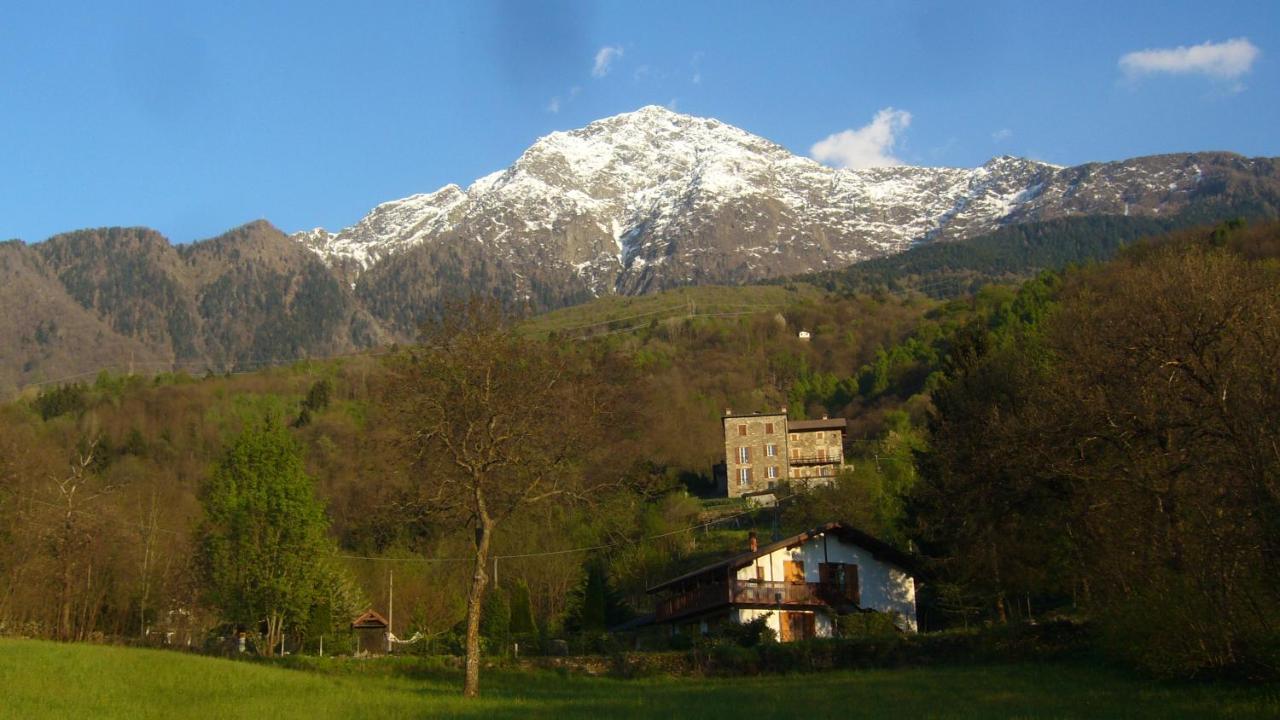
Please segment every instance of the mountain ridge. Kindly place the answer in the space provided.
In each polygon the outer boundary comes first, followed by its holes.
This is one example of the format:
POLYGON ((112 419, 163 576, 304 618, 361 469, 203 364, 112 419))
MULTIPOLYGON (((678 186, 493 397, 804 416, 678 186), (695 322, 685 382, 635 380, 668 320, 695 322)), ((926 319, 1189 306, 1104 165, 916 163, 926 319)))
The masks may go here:
MULTIPOLYGON (((457 185, 380 204, 354 225, 334 233, 319 228, 291 235, 357 288, 364 274, 393 257, 427 268, 443 254, 462 260, 458 265, 498 266, 510 276, 499 292, 531 299, 534 284, 566 286, 569 296, 636 293, 701 282, 739 282, 838 268, 924 243, 972 238, 1008 225, 1080 214, 1153 215, 1178 213, 1209 185, 1229 175, 1259 175, 1267 179, 1267 204, 1276 205, 1276 160, 1215 153, 1181 153, 1067 167, 1002 155, 972 169, 896 166, 854 170, 830 169, 766 139, 721 122, 650 106, 540 138, 508 167, 475 180, 465 189, 457 185)), ((391 273, 374 274, 373 285, 379 287, 391 273)))
MULTIPOLYGON (((1275 217, 1280 207, 1280 160, 1223 153, 1179 153, 1065 167, 1002 155, 972 169, 895 167, 835 171, 725 122, 648 107, 540 138, 508 167, 473 181, 380 204, 357 223, 335 233, 320 229, 287 235, 262 219, 209 239, 177 246, 148 228, 101 228, 62 233, 40 243, 0 242, 0 304, 14 309, 0 326, 0 391, 111 366, 226 370, 355 351, 383 343, 413 341, 418 328, 453 300, 479 292, 534 313, 609 295, 631 295, 690 285, 744 283, 842 270, 855 261, 894 256, 909 248, 938 246, 1053 220, 1102 216, 1167 219, 1175 225, 1216 222, 1231 217, 1275 217)), ((1052 251, 1055 233, 1080 234, 1082 225, 1069 223, 1036 234, 1041 250, 997 271, 1003 278, 1043 259, 1065 256, 1052 251)), ((893 266, 848 278, 818 275, 823 286, 846 288, 882 285, 893 266)), ((981 253, 933 253, 924 265, 933 274, 940 262, 974 263, 981 253)), ((985 278, 985 270, 963 270, 950 276, 960 290, 985 278)), ((1116 245, 1070 239, 1083 253, 1116 245)), ((994 244, 1020 242, 1018 233, 1006 234, 994 244)), ((1115 225, 1130 234, 1142 224, 1115 225)))

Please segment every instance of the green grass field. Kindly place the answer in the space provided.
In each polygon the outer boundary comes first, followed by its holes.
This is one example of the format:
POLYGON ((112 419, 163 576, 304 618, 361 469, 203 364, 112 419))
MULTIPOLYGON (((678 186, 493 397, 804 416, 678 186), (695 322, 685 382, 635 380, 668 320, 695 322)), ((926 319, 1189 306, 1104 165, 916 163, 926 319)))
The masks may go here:
POLYGON ((770 310, 779 311, 790 305, 821 297, 822 293, 814 287, 801 284, 791 289, 781 286, 700 286, 675 289, 653 294, 634 296, 605 296, 583 304, 554 311, 531 318, 525 325, 526 331, 539 336, 555 331, 574 334, 618 331, 643 327, 653 321, 660 322, 692 316, 703 317, 708 316, 729 317, 739 314, 751 314, 770 310))
POLYGON ((308 671, 150 650, 0 639, 0 718, 362 718, 366 717, 605 718, 1111 718, 1272 718, 1280 716, 1280 688, 1221 685, 1166 685, 1138 680, 1120 673, 1067 665, 1033 665, 893 670, 713 679, 658 678, 625 680, 562 675, 547 671, 492 670, 483 679, 485 698, 471 703, 459 696, 460 678, 456 671, 430 670, 409 660, 379 661, 326 660, 307 663, 308 671))

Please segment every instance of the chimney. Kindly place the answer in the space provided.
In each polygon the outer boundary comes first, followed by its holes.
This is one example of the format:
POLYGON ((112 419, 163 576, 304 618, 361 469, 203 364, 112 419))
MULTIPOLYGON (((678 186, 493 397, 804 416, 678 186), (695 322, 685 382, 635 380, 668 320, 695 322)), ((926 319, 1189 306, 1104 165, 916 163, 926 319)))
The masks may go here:
POLYGON ((749 548, 750 552, 757 552, 758 548, 758 542, 757 535, 756 531, 753 530, 749 532, 749 548))

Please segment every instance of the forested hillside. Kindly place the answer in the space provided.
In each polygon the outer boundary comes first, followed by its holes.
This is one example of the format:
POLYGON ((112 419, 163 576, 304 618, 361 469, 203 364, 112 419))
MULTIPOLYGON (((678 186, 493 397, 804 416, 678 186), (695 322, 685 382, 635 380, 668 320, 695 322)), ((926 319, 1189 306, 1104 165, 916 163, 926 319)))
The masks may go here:
POLYGON ((1166 217, 1115 215, 1070 216, 1004 227, 989 234, 964 240, 923 244, 896 255, 860 262, 841 269, 803 275, 772 283, 805 282, 838 293, 917 290, 939 298, 966 296, 993 282, 1018 283, 1043 270, 1057 270, 1072 265, 1110 260, 1122 248, 1139 240, 1212 223, 1220 219, 1234 218, 1258 221, 1274 220, 1280 211, 1274 198, 1241 197, 1237 194, 1196 202, 1180 213, 1166 217))
MULTIPOLYGON (((850 419, 850 470, 834 486, 783 502, 783 531, 843 519, 927 558, 921 618, 931 627, 1068 613, 1096 619, 1111 647, 1142 665, 1167 674, 1275 670, 1275 537, 1280 537, 1279 440, 1280 226, 1234 224, 1134 244, 1109 263, 1055 273, 944 302, 917 293, 834 294, 782 287, 753 289, 742 303, 715 296, 657 298, 655 306, 605 308, 584 320, 594 337, 568 317, 535 319, 522 333, 600 368, 594 382, 613 384, 615 411, 588 470, 616 481, 584 503, 569 498, 515 514, 491 538, 500 564, 492 614, 544 638, 590 631, 652 608, 643 588, 744 543, 748 526, 768 533, 771 517, 746 514, 729 523, 681 532, 743 509, 701 502, 722 447, 720 413, 788 407, 793 417, 829 414, 850 419)), ((231 376, 100 376, 92 383, 47 387, 0 408, 0 623, 5 630, 67 637, 134 636, 181 616, 203 632, 230 618, 210 590, 211 493, 251 447, 297 458, 312 482, 331 564, 308 576, 317 593, 296 601, 283 630, 300 640, 342 630, 354 609, 385 604, 389 574, 395 572, 396 633, 456 643, 475 534, 425 509, 390 407, 385 357, 359 356, 231 376)))

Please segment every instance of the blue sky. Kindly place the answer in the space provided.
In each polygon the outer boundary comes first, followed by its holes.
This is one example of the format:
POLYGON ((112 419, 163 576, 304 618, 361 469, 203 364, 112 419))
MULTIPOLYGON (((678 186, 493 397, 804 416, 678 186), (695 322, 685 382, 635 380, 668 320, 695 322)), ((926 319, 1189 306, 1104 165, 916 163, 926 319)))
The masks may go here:
POLYGON ((180 243, 213 236, 252 219, 266 218, 285 230, 349 226, 379 202, 474 179, 510 164, 538 136, 651 103, 720 119, 837 166, 887 162, 970 167, 1003 153, 1067 164, 1187 150, 1230 150, 1249 155, 1280 156, 1280 3, 972 2, 869 3, 725 2, 382 2, 348 3, 200 2, 104 2, 26 4, 6 8, 0 27, 0 237, 38 241, 63 230, 110 225, 147 225, 180 243))

